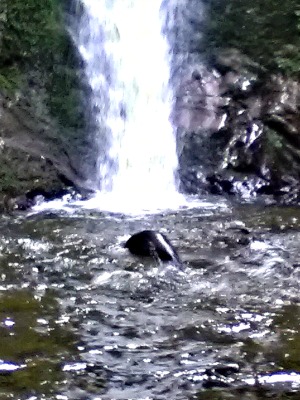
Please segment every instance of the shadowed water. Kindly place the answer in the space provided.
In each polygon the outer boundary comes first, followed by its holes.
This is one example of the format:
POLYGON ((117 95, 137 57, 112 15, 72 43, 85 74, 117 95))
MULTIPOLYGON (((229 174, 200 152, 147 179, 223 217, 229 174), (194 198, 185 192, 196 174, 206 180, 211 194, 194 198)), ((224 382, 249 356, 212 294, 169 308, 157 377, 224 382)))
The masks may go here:
POLYGON ((156 399, 249 399, 286 398, 297 395, 300 386, 299 307, 299 209, 269 208, 247 205, 214 208, 202 208, 144 216, 128 216, 76 209, 72 213, 53 211, 1 217, 0 257, 0 399, 6 399, 156 399), (184 268, 181 272, 171 265, 158 265, 155 261, 133 257, 122 246, 129 235, 143 229, 159 229, 169 237, 184 261, 184 268))

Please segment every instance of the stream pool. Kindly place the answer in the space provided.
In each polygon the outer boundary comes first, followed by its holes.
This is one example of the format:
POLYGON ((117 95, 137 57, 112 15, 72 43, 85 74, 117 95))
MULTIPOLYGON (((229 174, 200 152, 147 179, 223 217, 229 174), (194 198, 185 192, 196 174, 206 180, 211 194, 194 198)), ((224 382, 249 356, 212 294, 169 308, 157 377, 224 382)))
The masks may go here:
POLYGON ((214 203, 215 199, 209 199, 206 206, 141 216, 116 214, 74 207, 71 211, 49 210, 2 216, 0 220, 0 399, 114 400, 257 399, 300 399, 299 275, 300 209, 250 204, 214 203), (158 229, 167 235, 178 251, 184 263, 183 271, 171 265, 159 265, 156 261, 132 256, 121 246, 130 235, 142 229, 158 229))

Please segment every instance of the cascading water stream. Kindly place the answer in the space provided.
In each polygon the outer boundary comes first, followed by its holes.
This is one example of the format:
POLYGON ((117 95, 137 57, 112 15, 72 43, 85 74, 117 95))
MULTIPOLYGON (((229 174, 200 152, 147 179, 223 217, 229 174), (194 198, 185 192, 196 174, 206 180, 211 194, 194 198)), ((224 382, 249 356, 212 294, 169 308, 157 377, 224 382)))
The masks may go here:
POLYGON ((182 201, 182 197, 177 192, 175 175, 177 166, 176 143, 170 117, 172 106, 172 92, 169 85, 170 75, 170 51, 167 39, 163 32, 166 11, 162 5, 162 0, 81 0, 82 12, 76 39, 78 48, 85 62, 85 74, 91 90, 91 102, 97 131, 95 135, 99 150, 98 171, 95 181, 99 194, 96 198, 100 207, 111 208, 119 207, 121 212, 124 205, 146 209, 153 208, 169 208, 174 206, 174 202, 182 201))

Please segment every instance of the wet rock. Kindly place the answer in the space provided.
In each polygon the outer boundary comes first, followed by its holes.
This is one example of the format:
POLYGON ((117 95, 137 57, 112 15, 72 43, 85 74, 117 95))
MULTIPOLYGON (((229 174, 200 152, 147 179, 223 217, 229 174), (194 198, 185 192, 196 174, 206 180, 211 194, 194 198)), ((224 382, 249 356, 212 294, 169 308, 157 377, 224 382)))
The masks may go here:
POLYGON ((58 193, 63 190, 67 190, 71 186, 81 186, 80 181, 85 185, 80 172, 74 166, 76 164, 69 152, 64 149, 67 145, 56 138, 58 127, 50 119, 40 118, 33 114, 31 108, 26 104, 25 99, 17 99, 11 101, 0 94, 0 194, 14 197, 22 195, 30 191, 35 190, 58 193))
POLYGON ((229 230, 224 233, 221 233, 215 236, 212 241, 212 245, 215 247, 220 248, 233 248, 231 249, 237 248, 241 246, 246 246, 250 244, 251 242, 251 238, 247 232, 246 234, 244 230, 238 231, 229 230))
POLYGON ((219 111, 219 107, 222 100, 220 96, 220 75, 214 71, 210 71, 203 65, 199 64, 193 66, 186 71, 185 75, 181 80, 176 90, 176 96, 174 116, 174 121, 179 128, 182 128, 188 131, 192 131, 201 126, 203 130, 207 130, 209 131, 216 130, 219 126, 223 115, 219 111))
POLYGON ((17 209, 23 211, 30 209, 35 203, 33 199, 29 199, 28 197, 24 195, 25 196, 18 196, 20 197, 16 198, 15 203, 17 209))
POLYGON ((204 389, 221 388, 226 388, 230 387, 230 385, 226 380, 214 377, 209 377, 209 379, 203 381, 203 387, 204 389))
POLYGON ((234 71, 240 75, 242 71, 249 73, 258 74, 256 73, 261 72, 265 70, 258 64, 235 48, 226 48, 228 49, 223 49, 219 51, 212 55, 212 59, 211 64, 219 71, 224 75, 229 72, 234 71))
MULTIPOLYGON (((294 111, 299 108, 299 84, 291 80, 278 77, 267 79, 262 75, 257 77, 257 81, 251 82, 246 98, 244 93, 236 91, 227 112, 228 117, 224 129, 231 130, 231 137, 225 149, 225 156, 220 170, 230 170, 234 175, 234 180, 241 183, 241 178, 236 174, 247 175, 247 180, 252 182, 252 194, 257 193, 271 194, 277 197, 283 195, 282 188, 287 187, 291 188, 295 187, 293 181, 299 178, 299 140, 298 135, 300 124, 299 114, 294 111)), ((233 186, 238 190, 238 185, 233 186)))
POLYGON ((214 367, 213 370, 216 374, 221 375, 226 377, 239 372, 240 368, 238 364, 234 363, 226 365, 219 365, 214 367))
POLYGON ((64 196, 68 196, 71 198, 77 199, 81 197, 72 189, 61 189, 57 190, 49 188, 48 190, 44 189, 37 189, 39 188, 28 191, 28 193, 15 196, 13 193, 3 195, 0 199, 0 212, 12 214, 14 210, 15 211, 26 211, 30 209, 34 206, 41 203, 46 200, 53 200, 57 198, 61 198, 64 196))
POLYGON ((236 194, 243 197, 270 196, 282 203, 298 203, 300 198, 300 191, 298 187, 300 176, 300 85, 298 81, 278 75, 269 75, 260 65, 234 49, 226 49, 217 51, 211 61, 211 66, 217 70, 211 69, 210 74, 215 77, 214 90, 208 95, 204 89, 200 89, 203 79, 201 73, 193 73, 186 88, 198 86, 198 92, 188 89, 189 99, 185 104, 193 109, 198 95, 198 104, 205 104, 205 96, 211 100, 210 95, 214 98, 213 107, 210 108, 214 117, 211 124, 202 123, 202 111, 196 112, 195 123, 185 125, 185 130, 181 131, 180 162, 180 174, 184 189, 191 193, 199 193, 205 188, 214 194, 236 194))
POLYGON ((212 194, 220 194, 225 193, 230 194, 234 194, 233 189, 233 184, 232 180, 228 179, 223 179, 223 178, 219 176, 214 174, 214 175, 209 176, 206 178, 210 185, 210 190, 212 194))
POLYGON ((24 194, 25 195, 15 196, 17 197, 12 197, 8 195, 4 195, 0 203, 0 208, 1 212, 10 214, 17 210, 21 211, 25 211, 29 209, 35 205, 35 200, 28 197, 24 194))

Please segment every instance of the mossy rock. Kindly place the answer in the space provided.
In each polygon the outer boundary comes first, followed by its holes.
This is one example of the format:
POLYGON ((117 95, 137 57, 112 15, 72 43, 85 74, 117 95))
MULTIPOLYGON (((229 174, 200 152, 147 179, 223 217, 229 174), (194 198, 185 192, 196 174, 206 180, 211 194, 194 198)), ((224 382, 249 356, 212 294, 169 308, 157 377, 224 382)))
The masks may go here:
MULTIPOLYGON (((45 108, 60 124, 64 128, 72 128, 81 129, 84 123, 83 113, 81 105, 81 92, 78 71, 80 67, 80 61, 70 36, 67 31, 63 7, 65 3, 54 0, 45 0, 41 2, 37 0, 29 0, 25 2, 21 0, 2 0, 0 7, 0 89, 10 96, 18 90, 25 98, 28 91, 38 92, 45 91, 45 108)), ((67 133, 73 132, 69 129, 67 133)))
POLYGON ((44 192, 49 192, 58 193, 67 187, 63 182, 60 174, 50 161, 41 156, 34 156, 20 150, 5 147, 0 154, 1 163, 0 168, 0 193, 12 196, 18 196, 33 190, 44 192))

